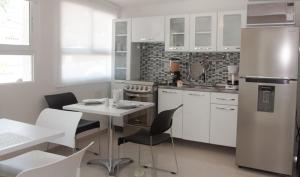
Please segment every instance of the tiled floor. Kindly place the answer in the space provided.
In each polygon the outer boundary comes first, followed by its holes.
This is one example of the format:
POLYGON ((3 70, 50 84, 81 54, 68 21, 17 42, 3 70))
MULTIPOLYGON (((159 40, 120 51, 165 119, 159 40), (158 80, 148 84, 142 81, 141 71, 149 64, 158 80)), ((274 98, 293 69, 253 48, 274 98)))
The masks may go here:
MULTIPOLYGON (((179 167, 179 174, 175 175, 163 172, 155 172, 148 169, 141 169, 145 171, 144 177, 219 177, 270 177, 275 175, 256 171, 239 168, 235 165, 235 153, 234 149, 210 145, 198 143, 194 143, 182 141, 176 141, 176 149, 178 157, 179 167)), ((154 152, 156 152, 155 158, 158 166, 162 168, 171 169, 175 169, 175 164, 172 152, 170 148, 170 144, 164 144, 154 148, 154 152)), ((81 177, 104 177, 108 175, 104 168, 99 166, 90 166, 86 165, 87 161, 96 157, 96 156, 90 153, 87 153, 84 158, 82 164, 81 177)), ((126 144, 122 146, 121 151, 122 156, 132 157, 135 161, 138 157, 138 146, 134 144, 126 144)), ((135 171, 139 168, 136 162, 121 169, 118 175, 120 177, 135 177, 135 171)), ((149 164, 151 163, 150 149, 147 147, 142 147, 142 162, 149 164)), ((105 157, 107 153, 106 142, 105 136, 103 136, 101 144, 102 152, 101 157, 105 157)), ((61 149, 59 153, 64 153, 61 149)))

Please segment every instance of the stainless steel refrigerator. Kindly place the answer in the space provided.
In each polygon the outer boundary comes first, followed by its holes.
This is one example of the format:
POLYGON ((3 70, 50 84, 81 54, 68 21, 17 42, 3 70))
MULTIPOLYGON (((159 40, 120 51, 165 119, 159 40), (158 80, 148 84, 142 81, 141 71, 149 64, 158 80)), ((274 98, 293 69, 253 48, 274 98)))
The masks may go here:
POLYGON ((248 28, 242 29, 241 55, 240 68, 240 88, 238 117, 237 140, 236 162, 238 166, 246 167, 288 175, 292 175, 295 138, 295 127, 298 69, 299 35, 299 29, 294 27, 260 27, 258 28, 248 28))

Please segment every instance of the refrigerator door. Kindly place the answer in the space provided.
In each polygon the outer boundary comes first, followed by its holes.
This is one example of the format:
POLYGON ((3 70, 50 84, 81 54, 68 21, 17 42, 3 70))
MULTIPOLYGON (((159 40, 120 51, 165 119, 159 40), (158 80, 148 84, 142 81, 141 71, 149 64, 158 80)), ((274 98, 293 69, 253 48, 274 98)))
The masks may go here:
POLYGON ((293 154, 295 127, 296 103, 297 82, 296 81, 255 78, 240 78, 240 84, 239 106, 238 115, 237 146, 236 157, 237 164, 241 166, 263 170, 277 173, 290 175, 292 174, 293 160, 293 154))
POLYGON ((297 79, 298 69, 299 36, 299 29, 294 27, 266 27, 262 28, 246 28, 242 29, 241 55, 240 72, 240 76, 258 76, 278 78, 284 78, 297 79))

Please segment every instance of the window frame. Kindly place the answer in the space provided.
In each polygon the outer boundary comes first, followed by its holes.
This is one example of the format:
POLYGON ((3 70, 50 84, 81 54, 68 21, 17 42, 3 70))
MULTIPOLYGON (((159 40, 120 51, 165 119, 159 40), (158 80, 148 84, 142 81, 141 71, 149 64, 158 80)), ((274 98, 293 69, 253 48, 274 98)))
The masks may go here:
POLYGON ((35 10, 34 3, 30 0, 23 0, 29 3, 29 40, 29 45, 22 45, 4 44, 0 44, 0 55, 27 55, 31 56, 31 73, 32 77, 31 81, 14 82, 0 83, 0 85, 9 85, 22 84, 31 83, 35 82, 35 71, 34 67, 35 59, 35 54, 34 45, 35 47, 34 38, 34 18, 35 10))

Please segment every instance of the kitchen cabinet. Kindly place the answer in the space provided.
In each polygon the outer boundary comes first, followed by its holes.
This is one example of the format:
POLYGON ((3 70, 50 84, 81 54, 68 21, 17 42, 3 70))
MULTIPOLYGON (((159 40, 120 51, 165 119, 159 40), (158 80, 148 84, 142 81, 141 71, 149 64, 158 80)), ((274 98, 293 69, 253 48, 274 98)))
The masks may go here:
POLYGON ((238 106, 238 94, 193 91, 170 89, 159 89, 158 102, 158 111, 160 112, 174 108, 183 103, 183 108, 181 108, 174 114, 173 121, 173 126, 172 128, 174 137, 186 140, 213 144, 231 147, 236 147, 237 116, 238 106))
POLYGON ((164 35, 165 29, 165 25, 164 20, 165 20, 163 16, 157 16, 155 17, 147 17, 133 18, 132 21, 132 42, 163 42, 165 39, 164 35))
POLYGON ((183 91, 185 92, 182 92, 183 102, 183 135, 183 139, 194 141, 201 142, 209 143, 210 123, 210 94, 211 93, 207 92, 183 91))
POLYGON ((240 51, 241 37, 241 28, 246 26, 246 15, 245 11, 241 10, 237 10, 235 11, 222 11, 218 12, 218 46, 217 50, 220 51, 240 51))
POLYGON ((237 106, 238 104, 238 94, 221 93, 212 93, 211 96, 211 103, 216 104, 230 105, 234 105, 237 106))
POLYGON ((232 147, 236 147, 236 143, 237 121, 237 112, 238 108, 237 103, 237 95, 235 94, 212 93, 211 95, 212 101, 211 108, 211 112, 210 135, 210 143, 213 144, 232 147))
POLYGON ((190 51, 199 52, 205 52, 216 51, 217 49, 217 13, 202 13, 200 14, 196 14, 190 15, 190 51))
POLYGON ((166 22, 165 33, 166 37, 165 38, 165 50, 168 51, 188 51, 189 49, 189 32, 190 34, 189 27, 189 15, 176 15, 174 16, 167 16, 165 22, 166 22))
POLYGON ((114 80, 130 80, 130 70, 131 62, 130 64, 131 52, 131 19, 119 19, 113 21, 113 47, 112 56, 113 60, 112 67, 112 73, 114 80))
MULTIPOLYGON (((158 94, 158 112, 161 112, 166 110, 173 109, 177 107, 182 104, 182 98, 181 91, 177 90, 161 89, 159 89, 158 94)), ((172 129, 173 137, 178 138, 182 138, 182 107, 175 112, 175 113, 173 117, 173 122, 172 129)))

